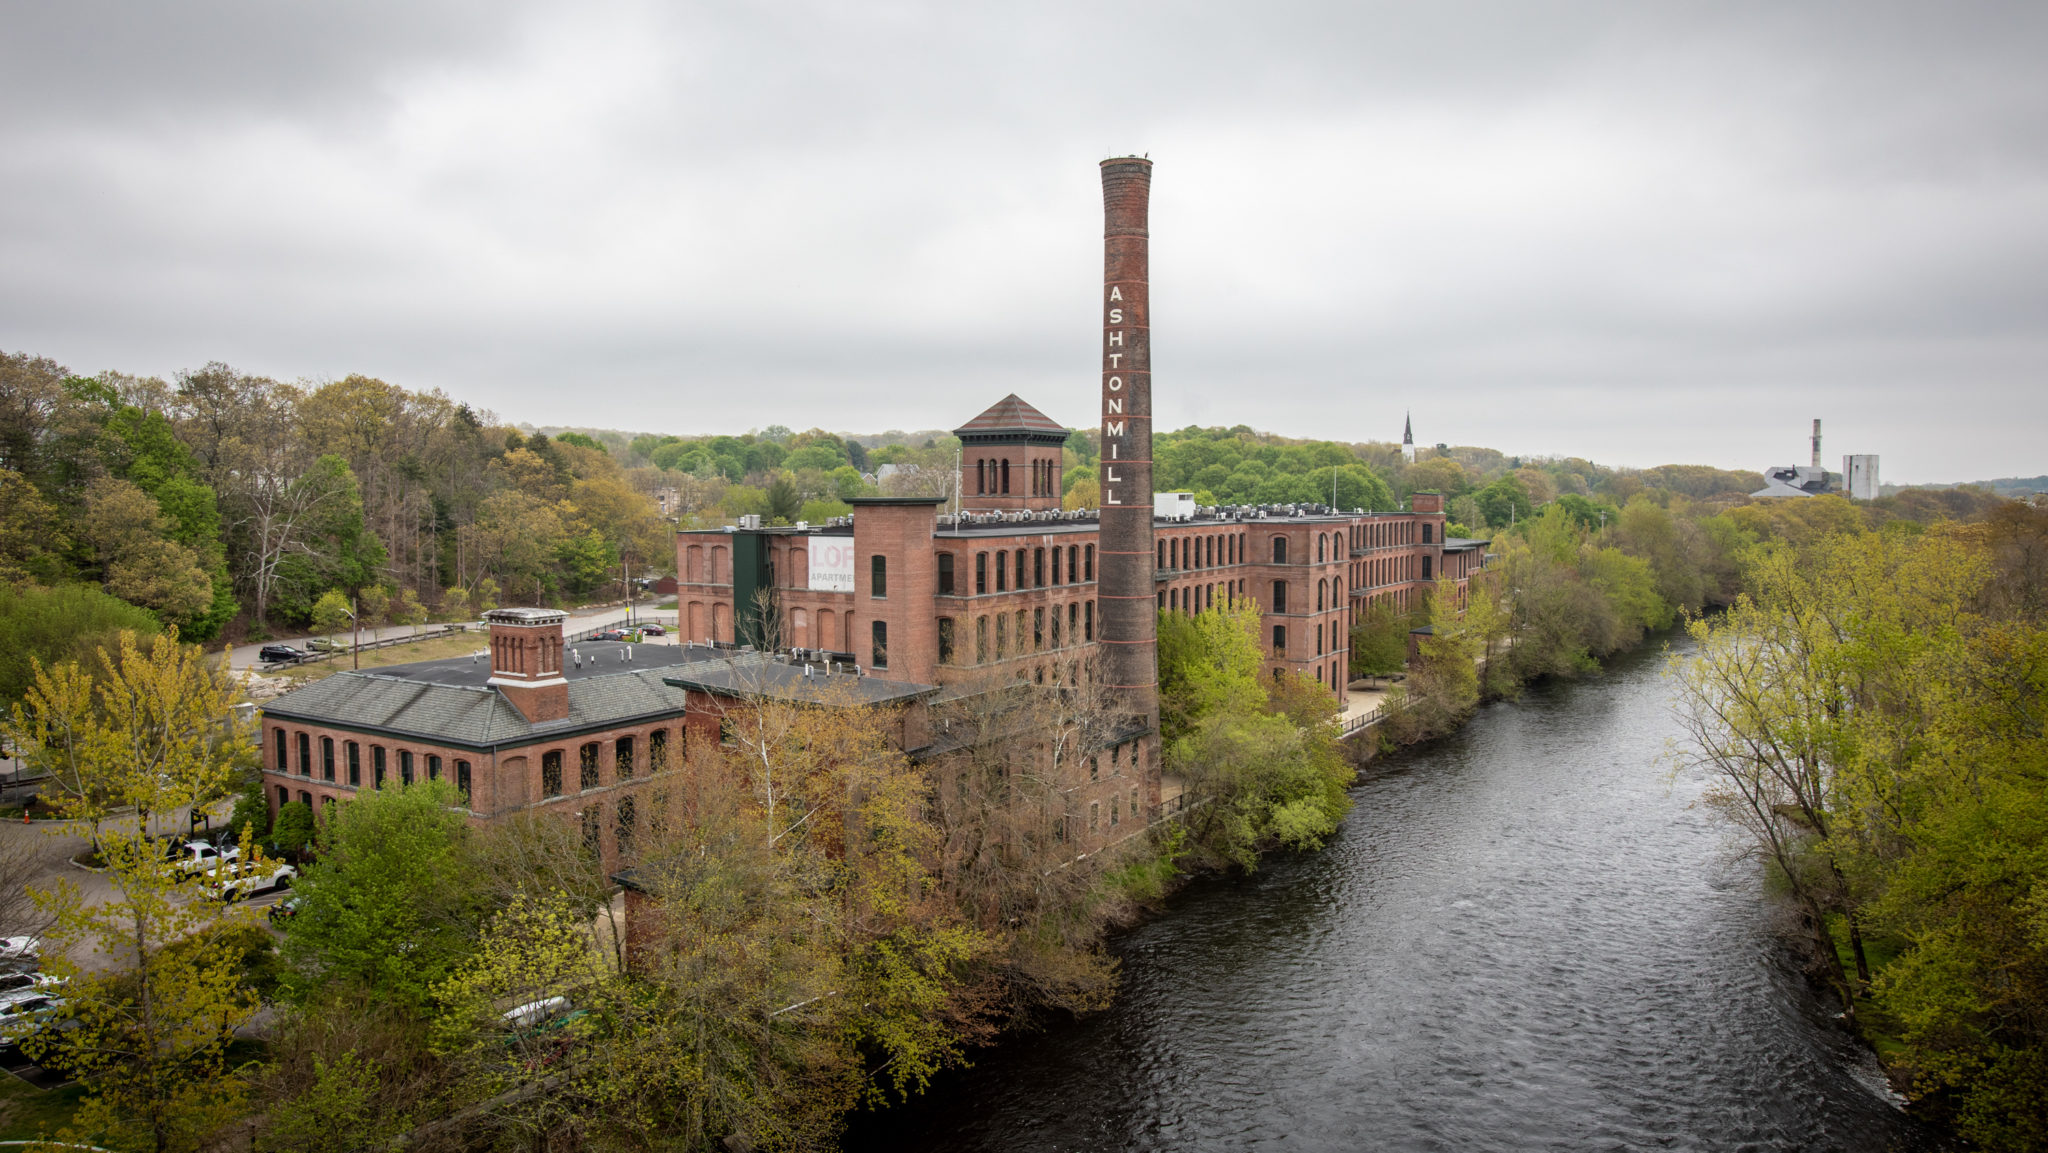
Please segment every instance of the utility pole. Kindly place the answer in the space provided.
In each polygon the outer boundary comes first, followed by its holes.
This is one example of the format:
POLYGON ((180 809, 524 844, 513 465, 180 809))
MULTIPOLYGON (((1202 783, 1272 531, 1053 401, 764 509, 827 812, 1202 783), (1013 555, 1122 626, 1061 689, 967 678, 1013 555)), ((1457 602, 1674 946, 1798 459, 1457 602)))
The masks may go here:
POLYGON ((352 659, 352 670, 359 671, 360 638, 359 607, 356 595, 352 593, 350 600, 351 606, 352 643, 351 647, 352 659))

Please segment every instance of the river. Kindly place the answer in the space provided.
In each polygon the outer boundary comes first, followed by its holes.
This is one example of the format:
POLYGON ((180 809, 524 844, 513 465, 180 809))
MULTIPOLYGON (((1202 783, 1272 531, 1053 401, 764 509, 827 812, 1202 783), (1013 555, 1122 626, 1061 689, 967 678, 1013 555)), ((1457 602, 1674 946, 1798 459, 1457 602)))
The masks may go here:
POLYGON ((857 1118, 848 1150, 1002 1151, 1243 1149, 1336 1150, 1914 1150, 1934 1147, 1890 1103, 1874 1061, 1846 1036, 1788 961, 1751 863, 1737 859, 1728 830, 1696 800, 1703 782, 1671 776, 1659 759, 1676 735, 1660 645, 1650 645, 1585 682, 1539 686, 1517 702, 1488 706, 1458 734, 1375 766, 1339 836, 1322 853, 1274 855, 1256 875, 1196 882, 1160 915, 1117 939, 1125 986, 1109 1012, 1006 1041, 908 1105, 857 1118))

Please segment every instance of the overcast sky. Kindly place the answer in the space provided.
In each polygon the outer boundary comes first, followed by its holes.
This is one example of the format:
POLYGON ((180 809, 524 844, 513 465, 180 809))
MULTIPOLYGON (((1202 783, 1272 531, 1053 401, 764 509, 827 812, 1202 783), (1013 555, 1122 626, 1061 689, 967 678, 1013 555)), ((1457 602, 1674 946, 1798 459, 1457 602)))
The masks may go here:
POLYGON ((365 374, 450 394, 511 420, 680 432, 953 427, 1012 390, 1070 425, 1095 421, 1103 156, 1150 154, 1157 426, 1240 423, 1297 436, 1394 440, 1412 408, 1418 438, 1629 465, 1805 463, 1809 420, 1826 419, 1826 458, 1877 452, 1890 483, 2048 473, 2048 5, 1405 3, 764 4, 106 3, 6 3, 0 17, 0 350, 40 352, 87 374, 108 368, 167 376, 213 359, 285 379, 365 374))

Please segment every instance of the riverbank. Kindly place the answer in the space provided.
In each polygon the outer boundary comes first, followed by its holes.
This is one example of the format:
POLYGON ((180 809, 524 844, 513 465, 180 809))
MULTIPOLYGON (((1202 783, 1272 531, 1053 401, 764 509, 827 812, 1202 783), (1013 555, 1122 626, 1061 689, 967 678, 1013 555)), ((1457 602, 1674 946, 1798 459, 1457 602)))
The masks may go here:
POLYGON ((851 1152, 1222 1149, 1271 1144, 1297 1150, 1611 1148, 1927 1150, 1933 1141, 1886 1100, 1877 1070, 1777 945, 1777 923, 1753 865, 1736 857, 1718 820, 1696 804, 1704 781, 1671 777, 1658 762, 1672 727, 1658 644, 1614 659, 1602 676, 1532 684, 1521 700, 1493 703, 1444 738, 1381 756, 1352 795, 1356 808, 1324 852, 1271 854, 1256 873, 1188 879, 1157 915, 1111 939, 1125 987, 1109 1010, 1006 1039, 904 1106, 857 1116, 844 1146, 851 1152))

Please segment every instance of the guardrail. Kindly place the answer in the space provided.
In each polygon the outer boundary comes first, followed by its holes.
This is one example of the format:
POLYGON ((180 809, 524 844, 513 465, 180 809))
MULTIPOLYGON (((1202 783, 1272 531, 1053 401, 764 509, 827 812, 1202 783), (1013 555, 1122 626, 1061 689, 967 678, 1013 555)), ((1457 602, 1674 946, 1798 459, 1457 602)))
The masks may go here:
POLYGON ((1368 712, 1343 720, 1340 730, 1340 737, 1349 737, 1369 726, 1377 723, 1399 709, 1399 701, 1382 701, 1379 705, 1368 712))
POLYGON ((654 618, 653 613, 640 613, 631 618, 625 617, 579 630, 572 634, 565 634, 565 643, 575 643, 595 640, 600 633, 614 629, 632 629, 651 624, 661 625, 665 630, 669 627, 666 623, 654 618))

